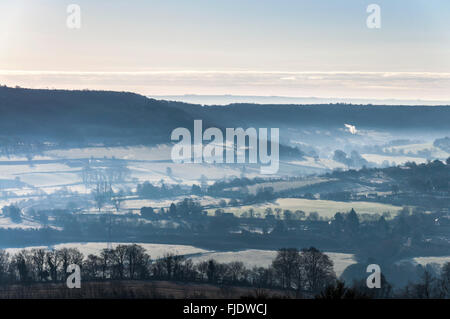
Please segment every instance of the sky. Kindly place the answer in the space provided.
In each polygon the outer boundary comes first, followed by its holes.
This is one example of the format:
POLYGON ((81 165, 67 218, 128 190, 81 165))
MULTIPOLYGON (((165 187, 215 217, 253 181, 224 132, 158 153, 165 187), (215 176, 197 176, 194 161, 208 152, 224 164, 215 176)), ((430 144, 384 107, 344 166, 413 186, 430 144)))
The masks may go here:
POLYGON ((159 1, 87 0, 56 1, 52 0, 0 0, 0 84, 40 88, 98 89, 130 91, 148 95, 221 94, 265 96, 324 97, 380 99, 418 99, 450 101, 450 1, 446 0, 321 0, 163 0, 159 1), (81 29, 71 29, 66 26, 68 4, 77 4, 81 9, 81 29), (381 28, 371 29, 366 26, 368 4, 376 4, 380 6, 381 28))

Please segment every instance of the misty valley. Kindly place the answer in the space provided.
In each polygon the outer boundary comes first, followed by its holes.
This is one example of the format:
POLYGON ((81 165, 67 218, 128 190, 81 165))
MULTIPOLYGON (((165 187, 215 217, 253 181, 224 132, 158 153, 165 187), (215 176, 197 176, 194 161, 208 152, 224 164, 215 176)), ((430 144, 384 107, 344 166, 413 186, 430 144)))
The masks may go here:
MULTIPOLYGON (((83 278, 156 279, 174 279, 193 283, 206 282, 216 285, 231 284, 245 290, 257 281, 277 296, 295 286, 294 292, 313 296, 326 286, 318 283, 300 284, 283 272, 280 259, 292 254, 301 258, 320 254, 326 265, 327 275, 350 283, 365 280, 367 264, 379 264, 392 290, 399 294, 411 291, 424 275, 438 278, 448 267, 450 258, 450 108, 442 106, 388 106, 337 104, 311 105, 273 105, 239 104, 203 106, 172 101, 157 100, 126 92, 43 90, 0 87, 0 250, 0 282, 57 282, 65 276, 56 269, 44 275, 32 269, 39 254, 69 251, 82 263, 83 278), (213 162, 209 161, 173 162, 171 131, 182 126, 189 133, 195 131, 195 120, 203 120, 203 129, 240 127, 246 130, 253 127, 279 128, 279 168, 275 174, 261 174, 261 161, 213 162), (143 273, 113 263, 122 251, 130 251, 146 260, 146 269, 143 273), (100 265, 111 262, 106 270, 100 265), (171 264, 181 267, 171 271, 171 264), (22 258, 25 269, 18 266, 22 258)), ((238 156, 251 157, 246 148, 227 148, 227 155, 238 156)), ((215 294, 228 293, 219 289, 215 294)))

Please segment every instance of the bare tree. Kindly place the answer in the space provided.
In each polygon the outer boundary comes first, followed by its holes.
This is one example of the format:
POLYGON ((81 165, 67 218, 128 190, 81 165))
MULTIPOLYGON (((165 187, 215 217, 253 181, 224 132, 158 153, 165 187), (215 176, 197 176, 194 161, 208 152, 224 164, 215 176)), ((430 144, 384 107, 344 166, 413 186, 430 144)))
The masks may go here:
POLYGON ((62 248, 59 252, 62 266, 61 273, 61 278, 62 278, 66 279, 67 275, 66 271, 69 265, 74 264, 75 264, 81 267, 82 265, 83 258, 83 254, 77 249, 73 248, 62 248))
POLYGON ((158 262, 160 265, 162 271, 162 275, 169 279, 178 278, 182 276, 182 263, 184 259, 184 257, 182 256, 178 256, 172 253, 166 253, 158 262))
POLYGON ((245 267, 243 263, 243 262, 236 261, 228 264, 228 271, 232 282, 237 282, 244 278, 245 276, 245 267))
POLYGON ((300 260, 301 262, 299 251, 295 248, 284 248, 279 250, 275 259, 272 264, 272 268, 273 267, 280 280, 281 287, 289 289, 292 288, 293 280, 295 274, 300 266, 300 260))
POLYGON ((9 267, 10 261, 10 255, 6 252, 4 250, 0 250, 0 283, 7 281, 9 267))
POLYGON ((441 296, 444 298, 450 298, 450 262, 446 262, 442 267, 441 272, 440 284, 441 296))
POLYGON ((41 281, 46 280, 49 276, 48 270, 47 272, 46 270, 46 251, 43 249, 33 249, 31 252, 32 256, 33 266, 36 280, 41 281))
POLYGON ((113 253, 114 265, 114 272, 119 277, 117 278, 124 279, 125 277, 125 266, 127 254, 127 246, 125 245, 119 245, 114 249, 113 253))
POLYGON ((91 253, 83 263, 82 271, 83 275, 83 278, 92 279, 100 278, 99 277, 102 272, 102 265, 101 258, 95 255, 92 254, 91 253))
POLYGON ((126 252, 127 260, 128 273, 130 279, 135 279, 145 277, 147 274, 148 267, 150 260, 150 255, 146 254, 144 248, 135 244, 127 246, 126 252))
POLYGON ((31 254, 27 251, 26 250, 22 250, 13 257, 11 262, 11 266, 14 273, 18 279, 19 281, 23 283, 31 281, 34 278, 31 278, 32 274, 31 263, 31 254))
POLYGON ((333 269, 333 263, 331 259, 325 254, 313 247, 307 249, 303 249, 301 252, 301 261, 302 269, 304 273, 304 278, 306 286, 305 288, 310 291, 314 293, 318 293, 327 286, 331 284, 336 280, 336 276, 333 269))
POLYGON ((51 251, 47 251, 46 254, 46 262, 48 266, 49 272, 50 277, 53 282, 57 282, 58 280, 58 272, 62 261, 60 252, 57 250, 53 250, 51 251))
POLYGON ((414 297, 417 298, 424 299, 428 299, 433 298, 433 295, 435 286, 436 278, 434 278, 430 272, 426 269, 425 269, 421 277, 421 281, 418 284, 414 285, 414 297))

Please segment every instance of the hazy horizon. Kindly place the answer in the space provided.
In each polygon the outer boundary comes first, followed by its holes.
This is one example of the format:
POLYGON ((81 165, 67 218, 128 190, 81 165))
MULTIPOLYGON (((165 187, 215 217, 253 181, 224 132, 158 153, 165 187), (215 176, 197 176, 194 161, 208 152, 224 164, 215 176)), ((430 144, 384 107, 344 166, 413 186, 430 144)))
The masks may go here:
POLYGON ((257 6, 253 1, 198 1, 194 3, 147 1, 76 1, 80 8, 81 29, 71 29, 66 26, 68 4, 42 0, 30 2, 5 0, 0 5, 0 84, 36 88, 89 89, 130 91, 146 95, 225 95, 305 97, 376 100, 380 99, 450 101, 450 27, 445 13, 450 4, 445 1, 376 1, 380 7, 381 25, 380 29, 371 29, 366 26, 368 2, 360 0, 350 2, 321 3, 310 1, 260 1, 257 6))

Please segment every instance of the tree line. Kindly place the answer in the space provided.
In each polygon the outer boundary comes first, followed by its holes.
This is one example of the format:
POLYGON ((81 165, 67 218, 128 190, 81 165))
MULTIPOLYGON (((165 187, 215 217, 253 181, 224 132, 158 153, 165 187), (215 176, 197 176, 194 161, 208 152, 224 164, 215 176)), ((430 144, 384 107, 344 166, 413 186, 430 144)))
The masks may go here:
POLYGON ((235 285, 265 288, 275 288, 294 291, 298 294, 313 294, 318 293, 336 281, 332 260, 325 254, 313 247, 299 251, 294 248, 286 248, 280 249, 272 263, 269 267, 259 267, 247 268, 243 262, 237 261, 226 263, 221 263, 213 259, 209 259, 196 263, 182 255, 167 253, 160 258, 152 260, 143 247, 133 243, 133 245, 119 245, 111 249, 103 249, 98 255, 90 254, 86 257, 76 248, 66 248, 51 250, 40 249, 22 250, 12 255, 0 249, 0 284, 64 282, 70 274, 65 271, 70 264, 80 265, 82 281, 139 280, 162 280, 188 282, 203 282, 218 285, 235 285))
POLYGON ((212 258, 196 263, 185 256, 167 253, 153 261, 141 245, 119 245, 114 248, 102 250, 98 255, 90 254, 86 257, 76 248, 66 248, 51 250, 40 249, 22 250, 14 254, 10 254, 0 249, 0 285, 43 283, 64 283, 70 274, 65 271, 70 264, 80 265, 82 282, 111 282, 125 280, 136 280, 140 281, 159 280, 192 283, 208 283, 220 287, 237 286, 283 290, 289 296, 299 298, 342 299, 377 298, 450 298, 450 263, 444 264, 439 274, 433 274, 425 269, 417 282, 412 282, 395 292, 385 277, 381 274, 381 289, 369 289, 363 280, 355 280, 350 286, 338 280, 333 269, 333 261, 325 254, 313 247, 300 250, 293 248, 281 248, 269 267, 247 267, 240 261, 221 263, 212 258))

